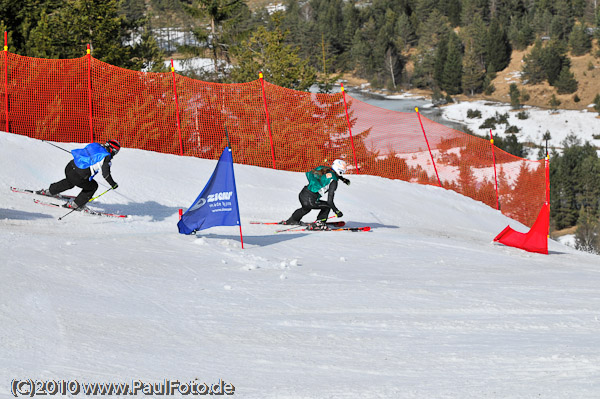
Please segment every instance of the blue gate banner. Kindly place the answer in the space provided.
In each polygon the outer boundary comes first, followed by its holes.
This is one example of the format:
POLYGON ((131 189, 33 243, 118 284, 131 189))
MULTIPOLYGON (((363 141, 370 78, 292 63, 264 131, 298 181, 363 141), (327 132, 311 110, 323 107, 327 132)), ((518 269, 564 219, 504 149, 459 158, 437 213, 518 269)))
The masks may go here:
POLYGON ((216 167, 208 182, 200 194, 189 208, 182 216, 178 224, 178 229, 181 234, 191 234, 196 231, 205 229, 216 226, 231 226, 240 225, 240 219, 233 165, 232 153, 229 147, 225 147, 216 167))

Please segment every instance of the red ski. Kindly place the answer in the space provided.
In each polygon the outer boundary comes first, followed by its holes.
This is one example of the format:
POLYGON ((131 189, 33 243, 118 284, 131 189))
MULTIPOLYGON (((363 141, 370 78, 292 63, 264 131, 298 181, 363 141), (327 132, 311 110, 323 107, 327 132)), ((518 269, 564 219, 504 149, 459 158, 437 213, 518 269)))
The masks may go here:
MULTIPOLYGON (((95 210, 85 207, 80 213, 84 213, 86 214, 100 216, 118 218, 128 218, 128 215, 109 213, 95 210)), ((53 203, 41 201, 37 199, 34 199, 34 202, 41 205, 60 208, 68 209, 72 209, 65 206, 53 203)))
POLYGON ((316 230, 305 228, 299 228, 283 230, 279 230, 275 231, 278 233, 285 232, 296 232, 307 231, 311 232, 332 231, 348 231, 357 232, 361 231, 366 232, 371 230, 371 226, 362 226, 360 227, 348 227, 336 228, 332 228, 325 230, 316 230))
POLYGON ((75 198, 75 196, 60 194, 52 195, 54 196, 40 194, 34 190, 17 188, 11 186, 10 188, 12 192, 18 193, 31 194, 42 196, 42 197, 53 198, 67 201, 75 198))
MULTIPOLYGON (((341 227, 345 226, 345 222, 343 221, 337 221, 333 222, 327 222, 326 224, 330 227, 341 227)), ((280 222, 267 222, 253 221, 248 222, 251 224, 273 225, 284 225, 280 222)), ((306 223, 302 222, 297 227, 306 226, 310 223, 306 223)), ((293 228, 294 228, 294 225, 287 225, 293 228)))

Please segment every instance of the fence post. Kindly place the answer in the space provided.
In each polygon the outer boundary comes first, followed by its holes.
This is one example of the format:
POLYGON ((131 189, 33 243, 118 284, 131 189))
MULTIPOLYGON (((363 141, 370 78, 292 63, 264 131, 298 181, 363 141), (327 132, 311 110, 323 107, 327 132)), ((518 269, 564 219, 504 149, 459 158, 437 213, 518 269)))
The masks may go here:
POLYGON ((8 97, 8 49, 7 30, 4 33, 4 64, 5 70, 4 68, 5 92, 5 98, 4 100, 5 104, 5 131, 9 133, 9 120, 8 97))
POLYGON ((492 153, 493 161, 494 172, 495 184, 496 197, 497 207, 498 211, 500 209, 499 204, 499 195, 497 178, 496 165, 495 157, 494 142, 492 131, 492 129, 490 129, 490 140, 492 153))
POLYGON ((88 80, 88 99, 89 117, 90 139, 90 143, 94 142, 93 125, 93 118, 92 97, 92 93, 91 70, 91 52, 90 45, 88 42, 87 47, 86 56, 88 60, 87 76, 88 80))
POLYGON ((351 129, 351 125, 348 112, 346 99, 345 90, 343 83, 341 85, 341 89, 343 96, 345 111, 348 126, 351 142, 353 157, 356 171, 357 175, 359 172, 355 150, 355 149, 352 132, 351 129))
MULTIPOLYGON (((550 220, 550 184, 549 163, 549 155, 547 150, 546 153, 545 165, 546 189, 546 202, 548 209, 548 217, 550 220)), ((548 239, 550 236, 549 231, 549 229, 547 233, 548 239)), ((548 219, 548 226, 550 225, 549 222, 550 222, 548 219)))
POLYGON ((433 155, 432 154, 428 140, 423 126, 418 108, 419 107, 415 107, 415 110, 418 116, 419 121, 425 138, 426 142, 430 155, 438 181, 440 187, 442 187, 442 184, 440 179, 438 173, 434 159, 433 155))
POLYGON ((268 128, 271 148, 272 158, 273 169, 276 169, 274 152, 274 148, 271 129, 270 120, 267 104, 266 100, 266 96, 264 84, 263 73, 259 71, 259 78, 261 82, 262 91, 264 107, 266 115, 267 126, 268 128))
POLYGON ((180 149, 180 155, 183 155, 183 148, 181 131, 180 120, 180 116, 178 102, 178 97, 176 87, 175 75, 175 71, 173 61, 173 59, 171 59, 171 68, 173 84, 173 88, 175 97, 176 109, 176 120, 179 139, 180 149))

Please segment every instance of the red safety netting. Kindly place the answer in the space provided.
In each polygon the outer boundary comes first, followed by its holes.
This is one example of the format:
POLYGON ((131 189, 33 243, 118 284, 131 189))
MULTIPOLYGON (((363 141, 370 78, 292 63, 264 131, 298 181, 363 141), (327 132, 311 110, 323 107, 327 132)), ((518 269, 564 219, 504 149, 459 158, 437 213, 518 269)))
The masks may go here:
POLYGON ((529 226, 535 222, 538 210, 546 202, 546 179, 544 161, 525 160, 495 148, 490 141, 460 132, 430 120, 417 113, 404 113, 385 110, 352 98, 344 92, 332 94, 318 94, 295 91, 271 84, 261 79, 243 84, 219 84, 195 80, 173 73, 150 73, 131 71, 98 61, 88 55, 79 59, 53 60, 24 57, 4 51, 0 59, 0 72, 4 76, 0 85, 0 129, 38 139, 66 142, 101 142, 114 137, 127 147, 217 160, 229 138, 235 162, 245 164, 294 171, 304 171, 341 157, 351 165, 350 173, 368 174, 424 184, 439 185, 480 201, 529 226))

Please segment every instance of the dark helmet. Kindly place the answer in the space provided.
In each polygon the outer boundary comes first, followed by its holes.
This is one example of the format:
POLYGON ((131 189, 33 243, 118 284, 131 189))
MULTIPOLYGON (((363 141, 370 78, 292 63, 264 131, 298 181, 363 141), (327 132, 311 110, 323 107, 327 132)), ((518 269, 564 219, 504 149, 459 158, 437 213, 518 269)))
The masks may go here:
POLYGON ((118 141, 116 140, 110 140, 103 145, 106 149, 111 155, 113 157, 118 153, 121 147, 118 141))

